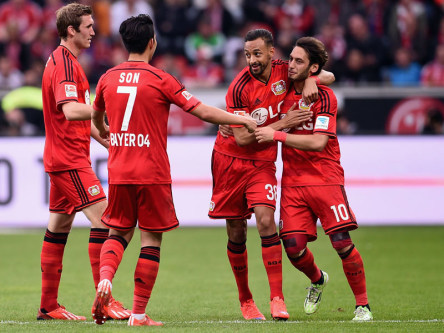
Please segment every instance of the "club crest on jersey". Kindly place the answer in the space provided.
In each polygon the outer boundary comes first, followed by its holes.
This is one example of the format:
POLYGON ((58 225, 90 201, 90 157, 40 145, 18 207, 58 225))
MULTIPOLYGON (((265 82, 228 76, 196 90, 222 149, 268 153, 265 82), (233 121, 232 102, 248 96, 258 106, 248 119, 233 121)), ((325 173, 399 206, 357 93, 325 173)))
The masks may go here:
POLYGON ((216 204, 212 201, 210 201, 209 211, 211 212, 214 211, 215 205, 216 204))
POLYGON ((182 94, 186 100, 190 100, 192 97, 192 93, 191 95, 188 91, 184 90, 182 93, 182 94))
POLYGON ((100 189, 98 185, 94 185, 88 188, 88 192, 89 192, 91 196, 95 196, 99 194, 100 193, 100 189))
POLYGON ((67 84, 65 84, 65 93, 66 97, 78 97, 77 93, 77 89, 75 85, 67 84))
POLYGON ((286 84, 284 80, 280 80, 280 81, 273 83, 271 87, 272 92, 276 95, 280 95, 286 92, 286 84))
POLYGON ((314 104, 312 103, 308 105, 301 99, 299 101, 299 109, 301 110, 308 111, 310 110, 312 105, 314 104))

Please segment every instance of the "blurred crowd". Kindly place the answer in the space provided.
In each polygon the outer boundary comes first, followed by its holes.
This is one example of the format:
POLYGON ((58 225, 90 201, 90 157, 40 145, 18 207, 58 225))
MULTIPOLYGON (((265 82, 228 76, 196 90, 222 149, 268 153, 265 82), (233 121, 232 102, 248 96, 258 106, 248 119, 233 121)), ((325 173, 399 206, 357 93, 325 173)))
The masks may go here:
MULTIPOLYGON (((188 87, 216 87, 229 84, 234 77, 245 65, 243 50, 243 38, 248 29, 265 28, 273 32, 275 39, 276 57, 286 59, 297 39, 302 36, 311 35, 321 39, 327 47, 330 57, 326 69, 334 72, 338 84, 352 86, 384 83, 395 86, 423 85, 428 86, 444 86, 444 0, 114 0, 80 1, 93 7, 96 34, 91 46, 79 59, 93 87, 107 69, 125 60, 126 56, 118 34, 119 25, 127 17, 144 13, 150 14, 155 21, 158 44, 158 48, 152 64, 167 71, 176 76, 188 87)), ((39 86, 42 72, 49 54, 59 43, 55 22, 55 11, 68 1, 59 0, 10 0, 0 2, 0 91, 9 91, 17 88, 39 86)), ((14 103, 10 103, 7 111, 2 103, 5 114, 3 122, 20 122, 20 115, 14 115, 14 103)), ((32 95, 29 91, 24 91, 23 98, 31 103, 32 95)))

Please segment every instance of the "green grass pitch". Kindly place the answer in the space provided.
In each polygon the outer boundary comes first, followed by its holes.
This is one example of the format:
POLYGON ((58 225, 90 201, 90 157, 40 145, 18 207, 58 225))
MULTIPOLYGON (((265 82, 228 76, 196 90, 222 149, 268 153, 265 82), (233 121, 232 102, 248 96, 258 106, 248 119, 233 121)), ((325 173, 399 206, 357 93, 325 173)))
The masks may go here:
MULTIPOLYGON (((291 266, 287 258, 283 255, 284 294, 290 317, 288 322, 274 322, 269 317, 269 291, 260 251, 260 241, 256 228, 249 228, 248 244, 250 285, 257 305, 267 317, 267 322, 246 322, 241 316, 234 279, 226 255, 226 233, 224 228, 180 228, 164 235, 159 274, 147 311, 153 319, 164 322, 164 327, 135 328, 126 326, 126 322, 109 321, 102 326, 95 325, 91 319, 90 310, 94 296, 94 292, 87 251, 89 230, 80 228, 72 229, 65 252, 63 273, 59 294, 59 301, 74 313, 87 316, 87 322, 36 321, 36 315, 40 299, 40 251, 44 230, 9 232, 0 229, 0 332, 58 332, 65 330, 76 332, 95 332, 152 330, 166 332, 287 332, 301 331, 306 332, 444 332, 444 226, 434 227, 362 227, 350 234, 363 257, 366 270, 368 292, 374 318, 374 322, 358 323, 351 322, 354 308, 354 299, 342 270, 341 262, 321 229, 318 240, 310 245, 318 266, 329 273, 330 281, 324 293, 321 307, 315 315, 308 316, 302 311, 308 280, 291 266)), ((113 283, 113 293, 116 298, 131 308, 133 285, 133 273, 139 250, 139 234, 137 231, 132 242, 129 246, 113 283)))

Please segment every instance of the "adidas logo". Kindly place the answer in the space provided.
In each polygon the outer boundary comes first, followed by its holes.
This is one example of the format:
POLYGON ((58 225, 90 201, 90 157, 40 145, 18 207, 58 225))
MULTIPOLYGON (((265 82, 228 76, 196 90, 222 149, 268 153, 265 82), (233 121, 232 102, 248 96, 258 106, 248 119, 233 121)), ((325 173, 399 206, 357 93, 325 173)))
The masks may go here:
POLYGON ((262 103, 262 102, 258 97, 254 103, 254 105, 257 105, 262 103))

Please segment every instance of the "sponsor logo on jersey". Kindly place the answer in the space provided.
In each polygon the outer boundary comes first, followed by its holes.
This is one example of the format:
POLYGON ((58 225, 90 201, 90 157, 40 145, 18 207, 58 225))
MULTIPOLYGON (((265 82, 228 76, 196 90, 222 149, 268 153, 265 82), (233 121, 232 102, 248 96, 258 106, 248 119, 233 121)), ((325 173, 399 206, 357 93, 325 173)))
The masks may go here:
POLYGON ((299 109, 301 110, 308 111, 310 110, 312 105, 314 104, 312 103, 308 105, 301 99, 299 101, 299 109))
POLYGON ((211 212, 214 211, 215 205, 216 204, 212 201, 210 201, 209 211, 211 212))
POLYGON ((257 125, 261 125, 265 123, 268 117, 268 110, 265 108, 257 108, 259 109, 255 109, 251 114, 251 117, 255 119, 257 123, 257 125))
POLYGON ((190 100, 192 97, 192 93, 191 95, 188 91, 184 90, 182 93, 182 94, 186 100, 190 100))
POLYGON ((271 87, 272 92, 276 95, 280 95, 286 92, 286 84, 284 80, 280 80, 280 81, 273 83, 271 87))
POLYGON ((78 97, 77 93, 77 89, 75 85, 67 84, 65 84, 65 91, 66 97, 78 97))
POLYGON ((326 130, 328 129, 329 121, 329 117, 324 116, 320 116, 316 118, 315 129, 321 129, 326 130))
POLYGON ((88 188, 88 192, 89 192, 91 196, 95 196, 99 194, 100 194, 100 189, 98 185, 94 185, 88 188))
POLYGON ((235 115, 239 115, 244 116, 246 115, 246 112, 242 110, 235 110, 234 113, 235 115))

